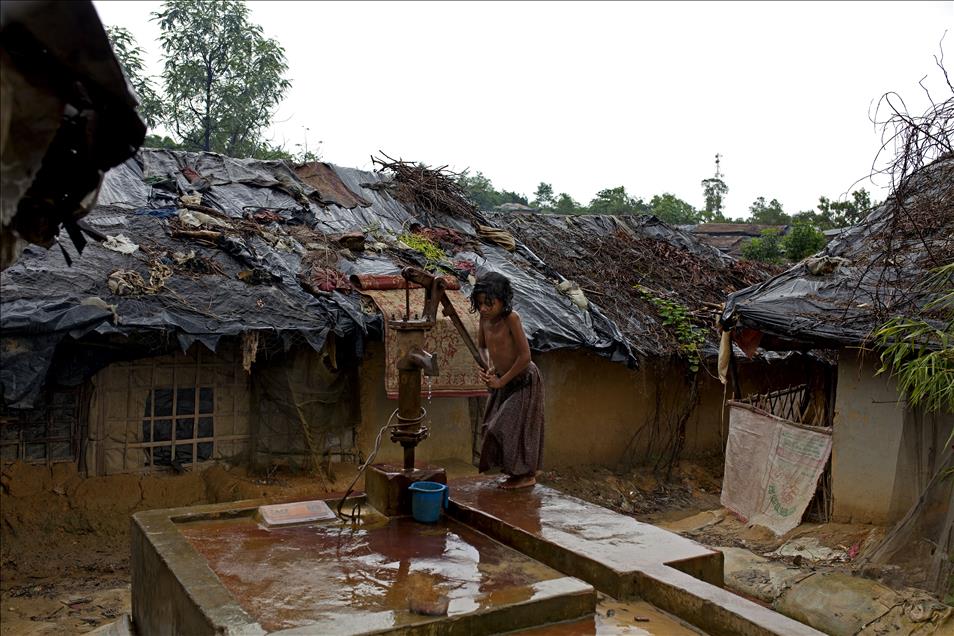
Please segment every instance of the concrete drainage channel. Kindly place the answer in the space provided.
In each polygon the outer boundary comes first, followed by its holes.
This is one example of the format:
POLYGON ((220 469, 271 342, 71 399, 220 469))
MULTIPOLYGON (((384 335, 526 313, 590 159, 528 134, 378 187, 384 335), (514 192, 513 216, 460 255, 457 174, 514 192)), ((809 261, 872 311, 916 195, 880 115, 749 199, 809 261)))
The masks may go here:
POLYGON ((269 530, 255 521, 257 506, 241 502, 137 513, 132 526, 132 598, 134 623, 139 634, 380 634, 488 634, 510 632, 537 634, 618 633, 619 625, 633 625, 645 633, 666 622, 688 634, 693 632, 657 608, 709 634, 808 636, 820 632, 722 589, 723 554, 672 533, 541 486, 519 491, 503 491, 483 477, 453 481, 448 516, 435 524, 420 524, 407 517, 385 517, 365 506, 359 526, 332 521, 269 530))

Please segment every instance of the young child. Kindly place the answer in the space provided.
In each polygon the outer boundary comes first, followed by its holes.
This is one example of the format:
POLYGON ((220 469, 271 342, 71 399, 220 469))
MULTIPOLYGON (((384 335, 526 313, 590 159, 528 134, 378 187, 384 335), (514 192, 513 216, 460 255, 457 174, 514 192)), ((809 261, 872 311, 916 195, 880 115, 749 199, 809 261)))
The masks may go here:
POLYGON ((544 435, 544 388, 539 370, 531 360, 529 345, 518 314, 512 308, 513 291, 509 280, 501 274, 490 272, 481 277, 475 285, 471 297, 472 310, 480 313, 478 347, 490 370, 481 372, 481 377, 491 392, 484 416, 483 437, 479 468, 480 472, 498 468, 509 477, 499 485, 507 490, 535 486, 535 475, 541 464, 544 435))

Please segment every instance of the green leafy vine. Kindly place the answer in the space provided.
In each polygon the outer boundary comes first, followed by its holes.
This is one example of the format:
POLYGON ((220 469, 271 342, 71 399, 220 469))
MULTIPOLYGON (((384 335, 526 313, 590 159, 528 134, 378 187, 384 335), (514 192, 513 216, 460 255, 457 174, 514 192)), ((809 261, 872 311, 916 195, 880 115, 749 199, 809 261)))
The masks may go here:
POLYGON ((704 331, 694 326, 691 322, 691 316, 687 307, 677 302, 660 297, 655 294, 649 289, 640 285, 633 286, 643 299, 651 303, 663 319, 663 326, 671 328, 679 344, 680 350, 688 359, 690 370, 694 373, 698 372, 702 361, 702 349, 704 345, 705 337, 704 331))

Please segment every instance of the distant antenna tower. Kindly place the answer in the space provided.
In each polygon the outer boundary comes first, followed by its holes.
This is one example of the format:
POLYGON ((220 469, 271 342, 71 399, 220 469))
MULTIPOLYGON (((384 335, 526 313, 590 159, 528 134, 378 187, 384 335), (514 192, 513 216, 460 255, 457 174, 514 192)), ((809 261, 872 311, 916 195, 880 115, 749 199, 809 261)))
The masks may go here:
POLYGON ((717 153, 715 156, 715 164, 716 168, 715 173, 715 178, 721 180, 723 175, 722 176, 720 165, 721 154, 717 153))

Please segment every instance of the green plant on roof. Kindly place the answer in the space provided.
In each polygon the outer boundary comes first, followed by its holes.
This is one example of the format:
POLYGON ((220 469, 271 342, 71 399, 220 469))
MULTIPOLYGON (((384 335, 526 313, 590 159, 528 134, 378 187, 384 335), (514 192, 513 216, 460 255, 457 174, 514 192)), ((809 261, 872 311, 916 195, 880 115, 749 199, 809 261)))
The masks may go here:
POLYGON ((689 363, 690 370, 694 373, 698 372, 702 361, 702 349, 705 339, 704 331, 694 326, 691 322, 691 317, 687 307, 677 302, 658 296, 651 290, 640 285, 633 286, 643 299, 651 303, 663 319, 662 325, 670 329, 678 341, 680 350, 686 357, 689 363))
POLYGON ((442 262, 446 260, 447 256, 443 249, 426 237, 411 233, 402 233, 397 239, 410 248, 424 256, 427 262, 426 269, 436 269, 442 266, 442 262))

